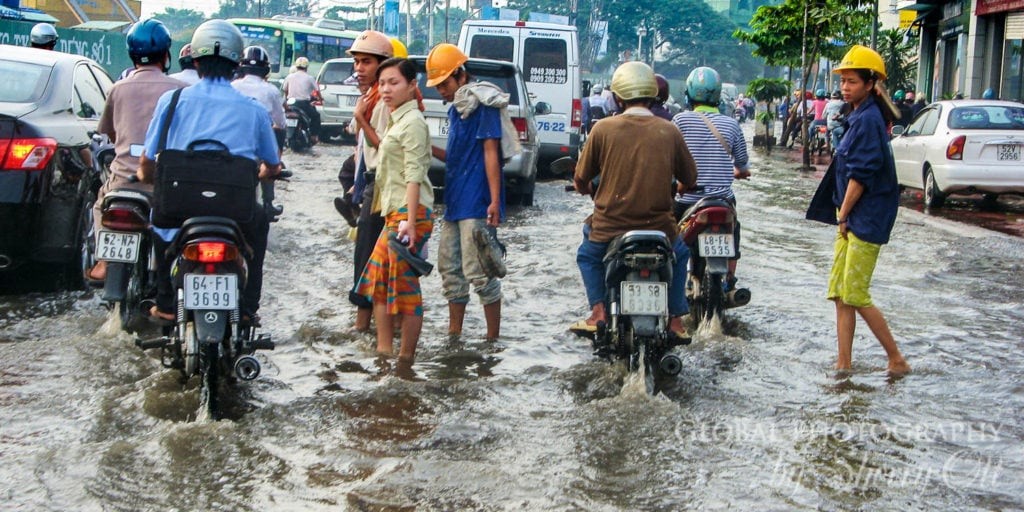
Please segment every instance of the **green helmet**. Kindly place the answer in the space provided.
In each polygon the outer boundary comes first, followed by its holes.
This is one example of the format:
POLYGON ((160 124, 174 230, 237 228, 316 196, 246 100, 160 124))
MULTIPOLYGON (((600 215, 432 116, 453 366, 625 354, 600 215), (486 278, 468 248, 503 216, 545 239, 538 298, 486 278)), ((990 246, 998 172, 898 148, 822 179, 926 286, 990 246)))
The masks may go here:
POLYGON ((194 59, 215 56, 229 60, 237 64, 242 60, 244 45, 242 34, 236 26, 224 20, 214 19, 202 23, 194 32, 191 42, 191 54, 194 59))
POLYGON ((710 105, 717 105, 721 97, 722 82, 717 71, 709 67, 699 67, 691 71, 686 81, 687 90, 685 94, 694 102, 710 105))
POLYGON ((894 92, 893 99, 896 101, 903 101, 905 97, 905 92, 901 89, 894 92))
POLYGON ((630 61, 619 66, 613 74, 611 84, 611 91, 622 100, 626 101, 647 98, 653 99, 657 97, 658 87, 654 72, 647 64, 637 61, 630 61))

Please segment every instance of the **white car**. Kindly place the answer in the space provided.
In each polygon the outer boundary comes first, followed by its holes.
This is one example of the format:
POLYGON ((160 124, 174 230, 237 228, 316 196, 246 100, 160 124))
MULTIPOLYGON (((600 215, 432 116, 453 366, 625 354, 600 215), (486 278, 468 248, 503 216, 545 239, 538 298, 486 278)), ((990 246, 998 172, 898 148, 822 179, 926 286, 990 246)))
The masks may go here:
POLYGON ((319 86, 322 102, 316 107, 321 116, 321 129, 327 137, 351 137, 345 130, 353 118, 355 106, 361 94, 358 88, 358 83, 353 74, 353 58, 338 58, 328 60, 321 68, 316 79, 319 86))
POLYGON ((907 128, 894 127, 892 144, 898 180, 900 186, 923 189, 926 206, 937 208, 943 205, 949 194, 983 194, 987 202, 995 201, 1000 194, 1024 194, 1024 165, 1022 161, 1022 148, 1024 144, 1024 103, 994 100, 947 100, 933 103, 921 111, 907 128))

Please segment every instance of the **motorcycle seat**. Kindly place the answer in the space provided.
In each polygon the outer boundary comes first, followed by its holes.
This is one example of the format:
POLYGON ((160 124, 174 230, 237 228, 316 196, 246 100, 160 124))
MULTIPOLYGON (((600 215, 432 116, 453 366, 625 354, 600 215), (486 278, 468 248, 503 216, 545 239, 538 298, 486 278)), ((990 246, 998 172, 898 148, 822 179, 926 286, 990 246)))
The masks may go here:
POLYGON ((671 245, 667 237, 664 232, 656 230, 632 230, 616 237, 610 242, 605 254, 605 262, 611 256, 620 252, 623 248, 631 245, 638 244, 661 246, 671 253, 671 245))
POLYGON ((116 189, 105 194, 102 204, 102 208, 107 208, 111 203, 118 200, 135 202, 149 209, 153 194, 133 189, 116 189))

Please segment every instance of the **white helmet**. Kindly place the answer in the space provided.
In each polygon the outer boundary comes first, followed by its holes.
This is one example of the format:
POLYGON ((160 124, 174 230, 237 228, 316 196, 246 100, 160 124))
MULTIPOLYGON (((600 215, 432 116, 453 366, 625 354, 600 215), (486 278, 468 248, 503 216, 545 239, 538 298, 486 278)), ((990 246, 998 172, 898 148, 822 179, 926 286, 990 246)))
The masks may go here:
POLYGON ((38 23, 31 29, 30 38, 30 43, 35 47, 41 47, 50 45, 56 43, 59 37, 53 25, 49 23, 38 23))
POLYGON ((237 64, 241 61, 244 48, 244 41, 241 33, 235 25, 224 20, 216 19, 204 22, 195 30, 191 42, 191 54, 194 60, 212 56, 220 57, 231 61, 237 64))

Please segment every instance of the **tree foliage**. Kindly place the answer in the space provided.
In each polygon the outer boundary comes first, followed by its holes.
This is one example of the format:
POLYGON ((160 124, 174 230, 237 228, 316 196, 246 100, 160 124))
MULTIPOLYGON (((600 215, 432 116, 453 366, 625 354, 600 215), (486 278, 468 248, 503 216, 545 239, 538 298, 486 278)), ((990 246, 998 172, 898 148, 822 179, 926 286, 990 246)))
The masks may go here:
POLYGON ((187 9, 178 9, 167 7, 164 11, 153 15, 154 18, 161 21, 166 26, 174 41, 190 39, 192 33, 198 25, 205 21, 205 17, 203 13, 198 11, 187 9))
POLYGON ((816 62, 818 56, 839 60, 851 44, 864 43, 869 35, 871 13, 860 6, 869 2, 843 0, 787 0, 781 4, 773 6, 762 6, 755 13, 750 22, 750 31, 737 30, 733 34, 737 39, 755 45, 754 55, 762 58, 770 65, 800 66, 805 43, 809 63, 816 62), (805 6, 807 9, 806 42, 804 38, 805 31, 805 6))
POLYGON ((908 90, 913 90, 916 79, 918 64, 918 58, 916 40, 904 37, 904 32, 896 29, 879 31, 877 48, 885 62, 887 77, 886 83, 889 90, 894 91, 899 89, 908 90))
POLYGON ((241 17, 248 18, 255 18, 259 17, 268 18, 279 14, 305 16, 310 16, 311 10, 317 4, 309 2, 303 2, 299 0, 220 0, 220 9, 211 17, 224 19, 241 17))
MULTIPOLYGON (((594 69, 608 69, 618 62, 620 54, 628 50, 633 59, 639 42, 637 32, 639 26, 648 30, 643 40, 643 60, 653 64, 657 71, 684 77, 693 67, 704 65, 716 68, 726 81, 744 82, 756 75, 760 68, 758 61, 752 57, 750 47, 731 37, 736 25, 728 18, 711 9, 703 0, 660 0, 656 2, 637 2, 633 0, 603 0, 598 18, 608 22, 608 45, 606 57, 595 64, 594 69)), ((535 11, 570 16, 569 3, 562 0, 511 0, 508 7, 521 10, 524 19, 530 11, 535 11)), ((580 32, 581 50, 593 36, 588 29, 594 5, 592 0, 578 0, 579 17, 574 21, 580 32)))

